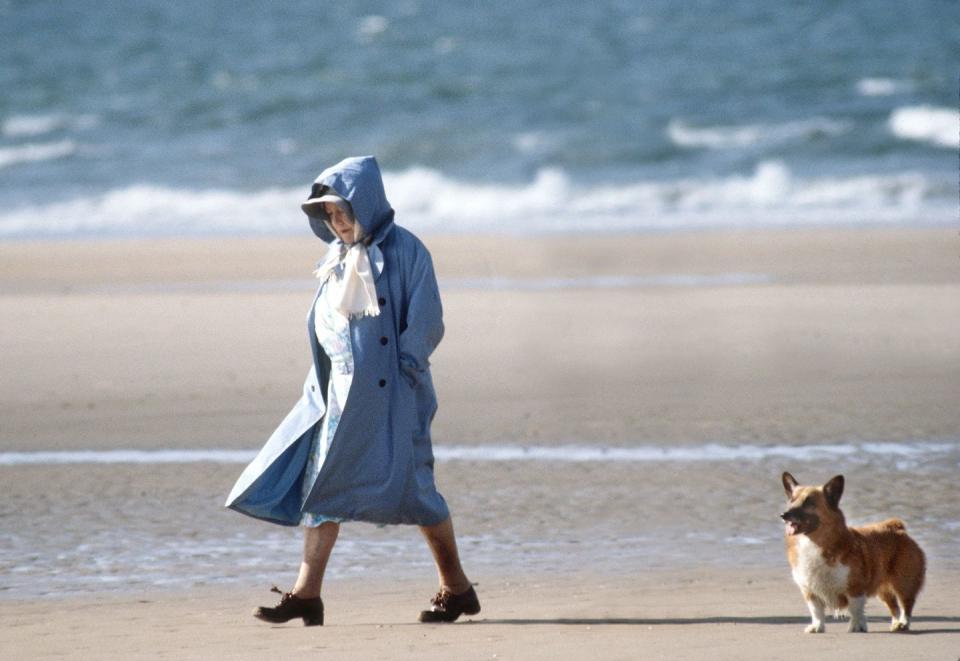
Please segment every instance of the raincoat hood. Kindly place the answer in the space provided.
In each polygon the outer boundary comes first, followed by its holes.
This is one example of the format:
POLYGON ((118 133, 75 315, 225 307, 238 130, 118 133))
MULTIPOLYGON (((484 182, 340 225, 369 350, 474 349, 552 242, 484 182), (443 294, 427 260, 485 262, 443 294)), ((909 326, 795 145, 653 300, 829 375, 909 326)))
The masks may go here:
MULTIPOLYGON (((350 203, 355 218, 364 230, 364 236, 371 237, 371 243, 378 244, 389 232, 393 226, 394 212, 386 197, 379 166, 374 156, 348 157, 323 171, 315 180, 309 198, 320 197, 328 188, 350 203)), ((319 218, 308 216, 311 228, 316 235, 329 244, 338 239, 324 221, 319 218)))

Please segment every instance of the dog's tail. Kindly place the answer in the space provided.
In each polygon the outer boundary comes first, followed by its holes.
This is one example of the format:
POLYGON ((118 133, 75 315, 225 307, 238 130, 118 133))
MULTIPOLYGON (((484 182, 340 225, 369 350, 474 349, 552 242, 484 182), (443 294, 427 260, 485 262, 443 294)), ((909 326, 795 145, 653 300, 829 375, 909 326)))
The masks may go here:
POLYGON ((878 528, 895 532, 906 533, 906 525, 900 518, 892 518, 876 524, 878 528))

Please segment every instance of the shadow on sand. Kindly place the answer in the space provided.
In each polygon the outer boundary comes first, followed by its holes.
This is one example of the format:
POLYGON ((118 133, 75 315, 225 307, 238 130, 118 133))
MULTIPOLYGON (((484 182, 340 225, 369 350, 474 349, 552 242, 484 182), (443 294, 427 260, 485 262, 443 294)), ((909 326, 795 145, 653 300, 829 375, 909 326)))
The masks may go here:
MULTIPOLYGON (((472 624, 516 625, 520 626, 537 625, 580 625, 597 626, 612 625, 645 626, 694 625, 725 624, 796 625, 801 627, 809 623, 809 617, 779 616, 735 617, 716 616, 695 618, 615 618, 515 618, 474 620, 472 624)), ((914 617, 912 624, 921 626, 932 623, 955 624, 959 626, 933 629, 926 628, 914 629, 909 633, 916 634, 947 633, 960 634, 960 617, 939 616, 914 617)), ((885 631, 890 619, 883 617, 872 617, 868 619, 873 632, 885 631)), ((843 621, 833 621, 833 626, 836 630, 845 625, 843 621)), ((832 624, 828 621, 828 627, 832 624)))

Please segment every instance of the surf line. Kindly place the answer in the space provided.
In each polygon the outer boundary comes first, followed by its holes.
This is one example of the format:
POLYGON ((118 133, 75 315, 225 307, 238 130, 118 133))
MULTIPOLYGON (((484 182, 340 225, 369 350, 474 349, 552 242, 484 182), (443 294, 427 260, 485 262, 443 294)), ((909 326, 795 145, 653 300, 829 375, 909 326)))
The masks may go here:
MULTIPOLYGON (((761 461, 771 459, 786 459, 801 461, 841 458, 853 461, 862 458, 882 456, 903 459, 920 459, 960 453, 960 442, 924 442, 876 442, 800 445, 729 445, 717 443, 692 446, 600 446, 567 444, 551 445, 486 444, 482 445, 434 445, 434 453, 437 461, 494 462, 628 463, 761 461)), ((87 464, 179 464, 194 463, 245 464, 251 461, 257 452, 250 450, 208 449, 170 449, 148 450, 115 449, 100 450, 0 452, 0 466, 87 464)))

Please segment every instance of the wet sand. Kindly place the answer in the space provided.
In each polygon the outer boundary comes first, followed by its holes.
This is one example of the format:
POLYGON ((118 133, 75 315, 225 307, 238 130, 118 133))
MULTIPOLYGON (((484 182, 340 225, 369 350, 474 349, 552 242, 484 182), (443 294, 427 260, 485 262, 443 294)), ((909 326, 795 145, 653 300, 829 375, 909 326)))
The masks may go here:
MULTIPOLYGON (((575 576, 585 571, 624 578, 682 568, 773 569, 788 578, 780 514, 785 503, 779 476, 787 468, 806 484, 843 471, 848 482, 842 505, 852 526, 898 516, 926 551, 934 583, 960 572, 960 524, 956 512, 955 472, 960 462, 960 450, 925 461, 875 455, 860 460, 850 457, 816 461, 772 458, 759 461, 585 462, 524 461, 520 462, 440 461, 436 479, 453 512, 462 556, 472 576, 497 584, 499 572, 575 576)), ((43 600, 106 590, 174 590, 187 594, 198 586, 236 586, 255 591, 293 582, 302 544, 299 529, 266 524, 224 509, 222 501, 243 465, 199 463, 29 466, 0 466, 4 495, 0 518, 5 537, 0 552, 0 600, 29 597, 43 600)), ((328 570, 330 584, 363 576, 376 583, 399 577, 419 577, 422 592, 433 582, 432 562, 415 527, 344 524, 328 570)))
MULTIPOLYGON (((335 658, 495 658, 795 658, 953 658, 960 630, 957 590, 955 457, 947 464, 879 457, 867 461, 652 464, 451 463, 438 465, 438 481, 454 510, 465 558, 485 604, 479 625, 429 628, 412 624, 434 581, 426 551, 413 530, 346 526, 327 589, 329 628, 265 627, 249 618, 250 608, 269 599, 269 581, 291 580, 299 547, 295 530, 278 529, 220 509, 239 465, 0 467, 5 490, 0 525, 10 547, 0 567, 0 646, 28 658, 258 658, 281 651, 333 651, 335 658), (918 606, 917 636, 848 636, 835 624, 824 637, 802 636, 805 608, 786 568, 776 516, 781 503, 778 472, 786 468, 811 481, 844 471, 849 479, 845 505, 853 522, 900 515, 931 555, 931 573, 918 606), (31 592, 31 581, 57 586, 57 572, 82 578, 64 595, 31 592), (183 583, 158 580, 173 567, 183 583)), ((692 446, 708 443, 807 444, 871 441, 958 441, 960 425, 960 240, 952 230, 874 230, 682 234, 588 238, 427 237, 443 290, 447 335, 432 363, 441 404, 433 432, 437 446, 497 443, 692 446), (634 278, 598 287, 597 275, 634 278)), ((0 243, 0 343, 6 348, 0 383, 0 450, 257 448, 299 394, 308 359, 304 318, 313 288, 308 272, 320 253, 311 239, 0 243)))

